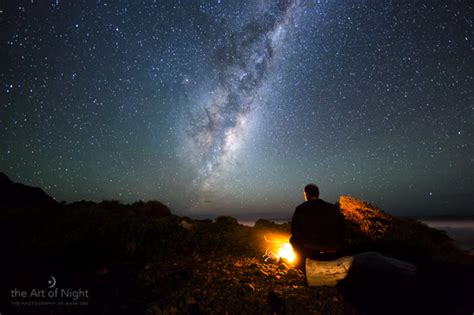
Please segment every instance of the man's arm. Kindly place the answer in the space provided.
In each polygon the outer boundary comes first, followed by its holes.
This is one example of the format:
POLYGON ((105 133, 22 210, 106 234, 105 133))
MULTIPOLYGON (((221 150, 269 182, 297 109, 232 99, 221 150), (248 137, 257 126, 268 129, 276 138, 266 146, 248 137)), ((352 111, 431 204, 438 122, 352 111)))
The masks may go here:
POLYGON ((336 206, 338 215, 338 236, 340 243, 341 248, 344 247, 345 237, 345 229, 346 227, 345 218, 341 211, 339 206, 336 206))
POLYGON ((291 231, 292 237, 297 238, 295 239, 301 238, 302 234, 301 221, 300 223, 301 217, 301 215, 297 208, 296 208, 292 218, 291 225, 291 231))

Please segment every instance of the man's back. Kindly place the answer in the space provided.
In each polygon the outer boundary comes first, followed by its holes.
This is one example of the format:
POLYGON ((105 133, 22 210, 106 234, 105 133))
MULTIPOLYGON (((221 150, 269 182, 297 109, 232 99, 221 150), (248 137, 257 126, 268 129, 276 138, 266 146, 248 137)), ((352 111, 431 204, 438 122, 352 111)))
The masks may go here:
POLYGON ((304 244, 304 246, 317 251, 322 251, 335 252, 340 250, 343 224, 343 218, 338 208, 334 205, 326 202, 320 199, 312 199, 301 204, 296 209, 292 219, 291 230, 294 241, 297 241, 304 244))

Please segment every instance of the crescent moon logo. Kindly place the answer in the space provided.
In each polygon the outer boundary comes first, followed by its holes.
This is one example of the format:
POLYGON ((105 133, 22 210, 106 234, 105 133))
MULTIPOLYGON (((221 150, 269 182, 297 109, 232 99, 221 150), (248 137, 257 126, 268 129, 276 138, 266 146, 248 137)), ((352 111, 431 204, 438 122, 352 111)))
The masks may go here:
POLYGON ((50 279, 48 281, 49 288, 52 288, 56 286, 56 279, 52 276, 50 276, 50 279))

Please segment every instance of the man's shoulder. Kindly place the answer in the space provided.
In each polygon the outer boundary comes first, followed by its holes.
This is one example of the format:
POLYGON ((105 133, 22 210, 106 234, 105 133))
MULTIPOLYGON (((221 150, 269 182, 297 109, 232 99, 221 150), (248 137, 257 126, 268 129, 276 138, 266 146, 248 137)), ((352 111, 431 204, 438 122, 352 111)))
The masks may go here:
POLYGON ((334 204, 327 202, 324 200, 320 199, 316 199, 316 200, 305 202, 307 203, 305 203, 301 205, 305 208, 309 208, 326 209, 337 209, 337 206, 334 204))
POLYGON ((332 208, 337 209, 337 206, 331 203, 325 201, 321 199, 317 199, 315 200, 305 201, 296 207, 295 212, 298 211, 298 212, 305 211, 308 209, 321 208, 326 208, 324 209, 332 208))
POLYGON ((308 206, 308 201, 306 201, 302 203, 296 207, 295 211, 296 211, 307 208, 308 206))
POLYGON ((335 204, 327 202, 323 200, 320 200, 320 203, 318 207, 325 209, 328 211, 330 210, 332 213, 333 211, 338 212, 340 211, 338 206, 335 204))
POLYGON ((336 205, 325 201, 321 199, 317 199, 317 200, 319 203, 319 204, 329 207, 336 207, 336 205))

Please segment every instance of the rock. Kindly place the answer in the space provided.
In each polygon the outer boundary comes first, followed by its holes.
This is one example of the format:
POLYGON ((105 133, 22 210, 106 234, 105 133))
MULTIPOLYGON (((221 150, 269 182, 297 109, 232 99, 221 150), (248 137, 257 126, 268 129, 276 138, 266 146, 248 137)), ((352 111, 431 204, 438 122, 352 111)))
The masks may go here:
POLYGON ((189 223, 186 221, 185 220, 181 220, 179 225, 185 229, 191 231, 195 230, 197 227, 197 225, 195 224, 189 223))
POLYGON ((420 294, 424 291, 420 286, 420 278, 418 270, 416 266, 410 263, 406 262, 374 252, 366 252, 353 256, 352 265, 345 279, 339 281, 337 285, 338 292, 343 295, 346 300, 364 312, 375 314, 383 313, 387 314, 420 313, 412 308, 419 303, 420 294), (390 305, 389 309, 386 308, 390 305))
POLYGON ((307 282, 309 286, 334 286, 340 281, 349 276, 349 274, 356 275, 362 279, 370 277, 371 278, 383 277, 385 279, 389 278, 397 281, 403 279, 407 280, 411 279, 415 280, 418 276, 417 267, 412 264, 374 252, 366 252, 352 256, 347 256, 331 261, 319 261, 310 259, 306 259, 306 272, 307 282))
POLYGON ((253 291, 255 291, 255 285, 252 283, 247 283, 246 286, 247 287, 251 289, 253 291))
POLYGON ((306 258, 306 276, 307 282, 309 286, 335 286, 339 280, 344 279, 347 275, 352 265, 353 261, 353 256, 347 256, 331 261, 319 261, 306 258))
POLYGON ((163 313, 163 312, 157 305, 153 305, 147 309, 145 313, 145 314, 150 315, 162 315, 163 313))
POLYGON ((460 256, 465 256, 453 245, 453 241, 442 231, 431 228, 416 220, 391 216, 375 206, 361 200, 352 197, 344 196, 340 196, 339 203, 340 210, 345 219, 344 240, 344 251, 347 253, 358 253, 367 251, 380 250, 402 257, 406 260, 422 264, 432 260, 456 262, 460 256))
POLYGON ((417 276, 417 267, 410 263, 406 262, 390 257, 388 257, 376 252, 365 252, 354 256, 353 268, 358 268, 362 269, 365 268, 371 272, 386 272, 396 274, 399 276, 413 277, 417 276))

